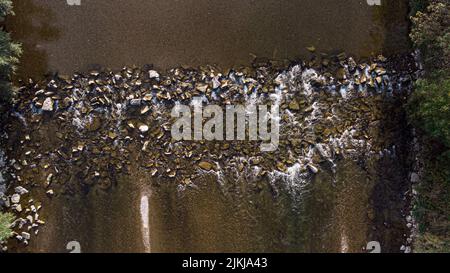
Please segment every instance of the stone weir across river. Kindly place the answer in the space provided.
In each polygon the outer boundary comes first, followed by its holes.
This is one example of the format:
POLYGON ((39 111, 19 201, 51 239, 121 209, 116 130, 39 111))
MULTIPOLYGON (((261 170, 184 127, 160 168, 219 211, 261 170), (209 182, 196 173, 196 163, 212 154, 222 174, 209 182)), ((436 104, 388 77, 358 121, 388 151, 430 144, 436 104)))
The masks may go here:
POLYGON ((3 172, 10 187, 1 202, 18 217, 14 225, 15 236, 6 244, 11 251, 37 251, 65 251, 66 242, 77 240, 88 252, 197 251, 289 251, 352 252, 363 251, 368 241, 379 240, 386 251, 397 252, 406 242, 408 232, 404 218, 408 212, 407 145, 408 135, 402 105, 411 88, 414 76, 414 63, 411 56, 388 60, 381 55, 359 64, 344 54, 331 57, 318 56, 309 61, 284 64, 273 62, 256 63, 251 67, 222 71, 212 66, 195 68, 180 67, 161 73, 148 66, 141 68, 126 68, 116 72, 103 70, 66 77, 53 76, 41 81, 25 80, 18 89, 18 99, 6 122, 2 148, 7 159, 3 172), (265 104, 279 107, 280 136, 278 149, 268 152, 259 150, 262 141, 175 141, 171 135, 171 110, 177 103, 195 107, 194 98, 203 105, 214 104, 224 107, 236 104, 247 106, 265 104))

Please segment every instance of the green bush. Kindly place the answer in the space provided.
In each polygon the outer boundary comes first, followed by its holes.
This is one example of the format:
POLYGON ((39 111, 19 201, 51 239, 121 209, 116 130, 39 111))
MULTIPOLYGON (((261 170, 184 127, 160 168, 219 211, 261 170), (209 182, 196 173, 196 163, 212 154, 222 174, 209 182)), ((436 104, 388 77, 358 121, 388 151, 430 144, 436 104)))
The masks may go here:
POLYGON ((421 155, 423 163, 422 183, 417 187, 418 197, 415 203, 414 213, 419 225, 419 233, 414 245, 415 252, 448 252, 450 248, 450 184, 450 127, 450 0, 411 0, 412 14, 412 28, 410 36, 415 47, 421 51, 425 70, 425 76, 416 82, 414 91, 409 100, 407 108, 410 122, 422 130, 422 151, 421 155))
POLYGON ((415 47, 421 50, 426 74, 424 78, 416 81, 415 91, 412 95, 409 102, 409 112, 410 120, 417 126, 421 128, 431 136, 450 148, 450 38, 450 1, 446 0, 411 0, 413 8, 428 3, 428 7, 422 11, 418 11, 411 19, 413 24, 410 36, 413 42, 415 47))
POLYGON ((10 226, 14 220, 14 216, 12 214, 8 213, 1 213, 0 211, 0 241, 2 241, 10 237, 12 232, 10 226))
POLYGON ((448 69, 450 65, 450 1, 446 0, 431 0, 430 3, 425 12, 419 11, 411 18, 413 26, 411 31, 410 36, 416 48, 420 49, 423 54, 424 59, 423 60, 425 65, 428 70, 441 69, 448 69))
POLYGON ((436 74, 429 78, 418 80, 416 83, 415 91, 411 97, 409 103, 409 115, 412 122, 440 142, 450 148, 450 76, 443 72, 436 74))
MULTIPOLYGON (((10 101, 12 94, 11 80, 11 76, 14 72, 20 56, 22 52, 20 44, 12 42, 9 33, 4 31, 0 31, 0 107, 4 107, 10 101)), ((0 23, 4 22, 6 15, 13 14, 12 9, 12 1, 8 0, 0 0, 0 23)))

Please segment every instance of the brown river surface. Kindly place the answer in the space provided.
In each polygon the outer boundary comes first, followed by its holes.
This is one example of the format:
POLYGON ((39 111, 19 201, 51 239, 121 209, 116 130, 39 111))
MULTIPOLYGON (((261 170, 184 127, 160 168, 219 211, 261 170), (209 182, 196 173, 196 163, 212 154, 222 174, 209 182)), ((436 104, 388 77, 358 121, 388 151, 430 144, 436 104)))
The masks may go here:
MULTIPOLYGON (((400 227, 394 232, 385 222, 397 223, 399 207, 389 206, 390 202, 401 198, 394 194, 402 189, 398 182, 404 177, 405 171, 400 161, 387 159, 364 168, 351 161, 339 161, 334 174, 330 171, 321 172, 297 194, 283 188, 274 198, 273 189, 266 184, 255 189, 255 181, 238 181, 229 185, 220 185, 215 177, 206 177, 195 182, 195 186, 181 191, 173 183, 151 183, 153 178, 138 172, 119 178, 119 184, 109 193, 93 191, 83 196, 57 196, 52 199, 43 197, 45 210, 41 214, 47 223, 25 251, 34 252, 67 252, 66 243, 77 240, 84 252, 361 252, 369 241, 380 241, 383 251, 399 252, 402 238, 393 238, 404 231, 400 227)), ((14 0, 16 15, 8 19, 7 28, 15 39, 23 44, 24 54, 18 71, 19 77, 40 77, 49 72, 68 74, 100 66, 117 70, 124 66, 152 64, 160 70, 182 65, 195 66, 207 64, 216 64, 224 68, 240 64, 249 65, 255 56, 276 59, 293 59, 309 56, 306 47, 313 45, 321 52, 346 52, 359 58, 381 53, 388 55, 407 51, 407 1, 383 1, 381 6, 369 6, 365 0, 330 1, 326 0, 127 0, 81 0, 81 6, 69 6, 66 1, 42 0, 14 0)))

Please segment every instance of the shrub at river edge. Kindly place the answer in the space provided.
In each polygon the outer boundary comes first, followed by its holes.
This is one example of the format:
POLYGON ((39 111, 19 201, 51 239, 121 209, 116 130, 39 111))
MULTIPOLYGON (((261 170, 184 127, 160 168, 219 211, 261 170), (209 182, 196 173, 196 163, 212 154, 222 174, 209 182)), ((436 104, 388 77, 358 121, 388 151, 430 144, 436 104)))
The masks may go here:
POLYGON ((3 115, 8 107, 13 94, 12 89, 11 81, 11 77, 14 72, 17 65, 19 61, 19 57, 22 52, 20 44, 11 41, 10 34, 5 31, 3 23, 7 15, 13 15, 12 6, 12 0, 0 0, 0 24, 2 24, 2 28, 0 32, 0 115, 3 115))
POLYGON ((0 242, 10 237, 12 232, 10 228, 10 226, 12 223, 14 219, 14 217, 12 214, 8 213, 1 213, 0 211, 0 242))
POLYGON ((450 246, 450 117, 450 0, 411 0, 412 14, 412 27, 410 36, 415 48, 420 50, 424 67, 424 76, 415 83, 415 91, 409 99, 408 107, 410 122, 420 131, 422 148, 420 156, 423 163, 421 176, 422 180, 417 189, 418 195, 414 210, 415 215, 418 225, 418 235, 414 247, 416 252, 450 252, 450 246))
MULTIPOLYGON (((12 42, 9 34, 4 29, 3 25, 0 31, 0 126, 2 126, 4 116, 9 106, 13 93, 12 91, 11 76, 15 69, 15 66, 18 62, 18 58, 21 53, 21 48, 19 44, 12 42)), ((0 210, 0 242, 11 235, 10 225, 13 220, 13 216, 10 214, 3 214, 0 210)), ((8 0, 0 0, 0 23, 2 25, 7 15, 12 14, 12 1, 8 0)), ((0 191, 0 197, 2 194, 0 191)))

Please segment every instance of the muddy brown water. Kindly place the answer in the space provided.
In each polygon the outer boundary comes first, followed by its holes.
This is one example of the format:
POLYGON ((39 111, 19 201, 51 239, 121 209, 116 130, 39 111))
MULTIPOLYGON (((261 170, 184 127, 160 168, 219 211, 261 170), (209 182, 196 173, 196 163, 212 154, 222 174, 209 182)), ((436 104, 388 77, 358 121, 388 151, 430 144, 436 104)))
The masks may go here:
MULTIPOLYGON (((118 179, 119 183, 108 193, 93 191, 83 196, 57 196, 51 200, 42 195, 45 210, 41 213, 47 224, 24 252, 68 252, 66 246, 69 241, 78 241, 83 252, 243 252, 361 252, 368 241, 380 240, 383 251, 398 252, 404 231, 399 216, 401 205, 394 205, 404 189, 400 182, 405 176, 404 166, 396 159, 388 159, 368 167, 349 161, 338 162, 335 173, 330 170, 319 173, 299 194, 288 190, 280 181, 271 186, 254 187, 255 181, 234 181, 231 186, 222 186, 213 175, 194 182, 195 186, 181 191, 172 183, 153 183, 147 174, 134 173, 118 179), (275 197, 273 187, 279 188, 280 192, 275 197)), ((16 16, 8 19, 7 27, 15 39, 23 43, 24 53, 18 73, 20 77, 40 77, 49 72, 68 74, 98 66, 118 69, 125 65, 142 65, 150 63, 161 69, 184 65, 216 64, 224 68, 239 64, 249 65, 254 56, 278 59, 292 59, 309 56, 305 47, 313 45, 321 52, 336 52, 345 51, 359 58, 381 53, 389 55, 407 50, 407 1, 382 1, 382 7, 370 7, 366 1, 290 0, 233 1, 179 0, 152 1, 144 0, 81 0, 81 6, 68 6, 65 1, 31 0, 14 1, 16 16)))
POLYGON ((364 57, 380 53, 392 54, 407 49, 407 1, 382 1, 382 7, 369 6, 366 0, 331 1, 327 0, 192 0, 81 0, 81 6, 68 6, 65 0, 56 1, 42 0, 14 0, 16 16, 9 18, 7 26, 13 37, 24 45, 24 54, 19 71, 21 75, 39 77, 50 71, 68 74, 78 71, 82 72, 97 65, 117 70, 125 65, 154 64, 157 68, 166 69, 181 65, 195 66, 209 64, 216 64, 224 68, 242 64, 249 65, 254 56, 277 59, 292 59, 309 56, 305 48, 313 45, 321 52, 336 52, 345 51, 357 57, 364 57))

